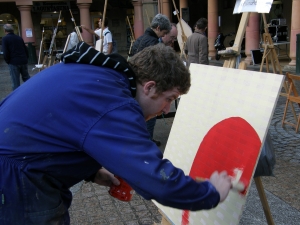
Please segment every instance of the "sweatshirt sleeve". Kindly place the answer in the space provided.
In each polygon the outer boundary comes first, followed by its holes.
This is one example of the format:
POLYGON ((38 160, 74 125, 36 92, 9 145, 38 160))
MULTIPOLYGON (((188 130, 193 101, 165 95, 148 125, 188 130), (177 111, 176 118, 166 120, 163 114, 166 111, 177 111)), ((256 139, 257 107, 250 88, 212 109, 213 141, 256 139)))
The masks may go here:
POLYGON ((107 113, 100 118, 98 122, 94 125, 85 138, 83 147, 85 152, 96 160, 107 169, 113 173, 121 177, 139 194, 147 199, 153 199, 166 206, 182 209, 193 210, 210 209, 218 205, 220 198, 219 194, 212 184, 208 181, 199 183, 195 181, 189 176, 185 175, 181 169, 177 168, 167 159, 163 159, 163 155, 159 149, 150 139, 142 113, 137 103, 135 104, 125 104, 107 113))

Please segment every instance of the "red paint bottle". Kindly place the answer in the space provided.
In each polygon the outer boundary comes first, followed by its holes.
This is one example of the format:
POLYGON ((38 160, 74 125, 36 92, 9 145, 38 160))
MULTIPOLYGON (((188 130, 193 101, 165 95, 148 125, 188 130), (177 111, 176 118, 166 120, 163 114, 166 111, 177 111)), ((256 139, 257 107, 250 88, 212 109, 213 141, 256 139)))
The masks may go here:
POLYGON ((134 193, 134 191, 123 179, 118 176, 114 176, 120 181, 120 185, 117 186, 113 184, 110 187, 109 194, 114 197, 122 201, 129 201, 131 200, 134 193))

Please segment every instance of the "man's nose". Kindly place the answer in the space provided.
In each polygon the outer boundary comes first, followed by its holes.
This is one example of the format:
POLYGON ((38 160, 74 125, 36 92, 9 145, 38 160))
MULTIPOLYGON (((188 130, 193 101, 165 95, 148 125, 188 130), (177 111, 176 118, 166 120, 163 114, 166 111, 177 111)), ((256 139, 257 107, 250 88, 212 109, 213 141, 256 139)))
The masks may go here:
POLYGON ((171 104, 168 104, 164 107, 163 112, 164 114, 168 114, 170 111, 171 104))

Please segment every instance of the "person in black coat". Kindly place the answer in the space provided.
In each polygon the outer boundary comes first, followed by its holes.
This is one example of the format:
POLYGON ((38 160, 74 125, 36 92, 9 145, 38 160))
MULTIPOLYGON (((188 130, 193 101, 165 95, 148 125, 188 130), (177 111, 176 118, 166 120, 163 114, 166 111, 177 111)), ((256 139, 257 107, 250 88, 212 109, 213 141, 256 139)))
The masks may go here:
POLYGON ((3 27, 6 35, 2 38, 2 49, 4 57, 4 59, 8 65, 9 67, 11 77, 12 81, 12 89, 14 90, 18 87, 20 86, 20 74, 21 74, 23 82, 27 81, 30 77, 29 73, 28 72, 28 50, 23 40, 20 36, 14 34, 14 32, 13 28, 11 24, 5 24, 3 27))
POLYGON ((146 47, 154 45, 159 43, 159 38, 164 36, 171 31, 171 24, 167 16, 161 14, 157 14, 153 19, 151 23, 151 26, 146 29, 143 35, 138 38, 134 43, 132 47, 132 55, 136 54, 142 50, 146 47))
MULTIPOLYGON (((162 14, 157 14, 153 19, 151 23, 151 26, 145 30, 144 34, 137 39, 134 43, 132 47, 131 56, 141 51, 145 48, 149 46, 155 45, 159 43, 159 39, 167 34, 171 31, 172 27, 168 17, 162 14)), ((153 118, 147 121, 147 128, 150 135, 150 137, 156 144, 158 146, 161 144, 160 141, 153 139, 154 128, 156 123, 156 117, 153 118)))

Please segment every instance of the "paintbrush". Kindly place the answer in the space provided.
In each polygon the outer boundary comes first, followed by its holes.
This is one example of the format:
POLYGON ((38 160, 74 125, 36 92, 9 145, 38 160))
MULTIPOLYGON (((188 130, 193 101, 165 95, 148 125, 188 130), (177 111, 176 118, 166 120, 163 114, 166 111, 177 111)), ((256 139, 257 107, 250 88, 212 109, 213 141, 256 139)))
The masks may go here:
MULTIPOLYGON (((243 192, 245 190, 245 186, 243 182, 238 181, 234 180, 231 181, 232 189, 232 190, 240 192, 243 192)), ((209 180, 209 179, 197 177, 196 178, 195 180, 198 182, 201 182, 209 180)))

